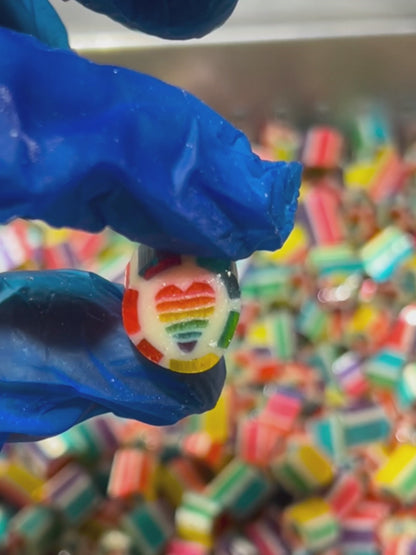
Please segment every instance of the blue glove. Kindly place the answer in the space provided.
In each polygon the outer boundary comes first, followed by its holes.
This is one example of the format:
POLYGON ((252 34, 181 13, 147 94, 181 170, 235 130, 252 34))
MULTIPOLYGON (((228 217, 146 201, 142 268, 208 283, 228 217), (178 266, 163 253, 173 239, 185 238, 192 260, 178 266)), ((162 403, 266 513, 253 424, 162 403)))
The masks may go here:
POLYGON ((40 40, 50 46, 58 48, 69 48, 68 38, 65 28, 56 12, 50 4, 48 0, 0 0, 0 27, 5 27, 35 36, 40 40))
POLYGON ((84 5, 93 10, 107 15, 126 26, 153 35, 169 39, 185 39, 201 37, 223 24, 229 18, 237 4, 238 0, 155 0, 151 1, 145 0, 77 0, 84 5))
MULTIPOLYGON (((98 231, 108 226, 130 238, 164 250, 235 259, 246 257, 255 250, 279 248, 292 228, 301 173, 299 164, 261 162, 251 151, 247 138, 190 94, 143 75, 125 69, 94 65, 69 51, 52 50, 34 38, 0 28, 0 51, 8 54, 0 58, 0 222, 17 217, 41 219, 52 225, 98 231)), ((129 341, 121 321, 122 288, 91 274, 74 271, 49 272, 4 274, 0 279, 0 398, 0 441, 15 441, 55 434, 89 417, 106 411, 156 424, 172 423, 191 413, 205 411, 215 405, 226 375, 223 361, 204 374, 180 375, 163 369, 142 358, 129 341)))
POLYGON ((108 411, 154 424, 170 424, 191 413, 203 411, 215 404, 224 381, 225 369, 223 361, 211 370, 197 375, 178 374, 162 368, 143 358, 129 340, 120 321, 122 287, 111 283, 96 275, 74 270, 6 273, 0 276, 0 441, 13 441, 56 434, 84 419, 108 411))

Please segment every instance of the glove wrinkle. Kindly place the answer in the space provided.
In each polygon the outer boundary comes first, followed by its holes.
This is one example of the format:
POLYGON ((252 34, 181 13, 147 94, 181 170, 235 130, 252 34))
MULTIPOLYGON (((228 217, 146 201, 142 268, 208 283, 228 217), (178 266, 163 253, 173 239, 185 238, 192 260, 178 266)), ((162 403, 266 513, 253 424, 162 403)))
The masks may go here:
POLYGON ((180 201, 182 193, 189 182, 193 172, 197 170, 198 152, 198 138, 199 140, 198 124, 195 118, 191 123, 188 136, 180 154, 180 156, 173 168, 172 173, 172 181, 174 188, 175 197, 180 201))
POLYGON ((260 244, 271 251, 280 247, 284 237, 293 225, 292 211, 285 211, 285 203, 296 205, 301 170, 298 164, 263 162, 253 153, 247 138, 207 106, 188 93, 147 76, 124 69, 95 65, 69 52, 47 50, 34 40, 3 29, 0 33, 0 48, 12 52, 7 61, 0 59, 0 77, 11 94, 5 128, 0 128, 0 145, 13 154, 13 163, 0 164, 0 216, 6 221, 15 216, 43 220, 56 227, 73 227, 95 232, 107 226, 133 240, 160 249, 190 254, 232 259, 247 258, 260 244), (35 158, 28 156, 26 149, 17 148, 7 126, 12 127, 18 120, 22 131, 38 149, 35 158), (269 197, 271 193, 276 200, 276 208, 271 214, 269 197), (14 204, 3 200, 12 191, 14 204))
MULTIPOLYGON (((161 250, 236 260, 247 257, 257 248, 279 249, 293 225, 301 174, 300 164, 262 162, 251 150, 248 139, 214 111, 187 92, 127 69, 96 65, 69 51, 54 49, 29 36, 0 27, 0 51, 8 54, 0 58, 0 223, 18 217, 40 219, 56 227, 70 227, 96 232, 108 226, 129 238, 161 250)), ((153 424, 172 424, 190 414, 203 412, 215 406, 225 380, 224 359, 204 374, 180 374, 161 368, 142 357, 126 335, 121 318, 122 288, 90 273, 64 270, 53 272, 19 272, 0 275, 0 442, 41 438, 58 433, 91 416, 107 412, 153 424)), ((180 38, 199 36, 222 23, 234 8, 237 0, 170 0, 149 2, 87 0, 83 3, 143 30, 164 36, 180 38)), ((40 36, 39 26, 52 20, 43 0, 22 0, 22 5, 36 10, 30 29, 24 16, 11 26, 18 31, 32 32, 50 45, 50 34, 40 36)), ((0 26, 5 6, 16 8, 15 0, 0 1, 0 26)))
POLYGON ((143 358, 127 337, 121 319, 122 287, 111 283, 94 274, 73 270, 60 271, 0 273, 0 435, 11 433, 10 438, 34 439, 58 433, 89 417, 110 411, 122 417, 134 418, 152 424, 172 424, 189 414, 203 412, 215 405, 225 380, 225 367, 223 359, 213 369, 198 375, 179 374, 160 367, 143 358))

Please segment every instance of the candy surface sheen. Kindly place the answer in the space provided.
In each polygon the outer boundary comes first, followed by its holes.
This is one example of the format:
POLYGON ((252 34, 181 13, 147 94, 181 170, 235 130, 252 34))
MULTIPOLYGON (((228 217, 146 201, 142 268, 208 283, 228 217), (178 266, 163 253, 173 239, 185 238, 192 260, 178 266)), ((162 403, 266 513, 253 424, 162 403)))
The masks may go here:
POLYGON ((207 370, 217 363, 232 339, 238 320, 240 309, 240 297, 235 265, 229 262, 210 258, 200 258, 163 253, 141 245, 134 254, 126 270, 126 287, 123 303, 123 321, 127 334, 140 352, 147 358, 161 366, 180 373, 199 373, 207 370))

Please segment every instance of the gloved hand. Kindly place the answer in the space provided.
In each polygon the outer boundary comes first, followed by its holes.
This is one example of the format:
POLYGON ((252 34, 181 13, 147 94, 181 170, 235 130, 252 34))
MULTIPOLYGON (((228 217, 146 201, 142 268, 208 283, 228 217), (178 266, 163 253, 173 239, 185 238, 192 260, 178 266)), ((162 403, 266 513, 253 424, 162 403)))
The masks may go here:
POLYGON ((201 37, 223 24, 229 18, 237 4, 238 0, 158 0, 154 1, 138 0, 78 0, 82 4, 91 9, 106 15, 128 27, 142 31, 148 34, 155 35, 168 39, 185 39, 201 37))
MULTIPOLYGON (((186 92, 167 85, 151 77, 120 68, 96 65, 66 50, 51 49, 35 39, 4 28, 0 30, 0 60, 0 223, 18 217, 43 220, 52 225, 98 231, 108 226, 130 238, 164 250, 233 259, 244 258, 257 249, 279 249, 292 228, 301 170, 298 164, 264 162, 252 153, 247 139, 211 109, 186 92)), ((76 271, 7 273, 0 276, 0 441, 14 441, 56 434, 86 418, 108 411, 156 424, 169 424, 193 412, 203 412, 216 404, 226 374, 223 361, 209 371, 195 375, 176 374, 144 360, 129 341, 121 321, 122 288, 91 274, 76 271)), ((98 8, 99 1, 83 3, 98 8)), ((133 0, 119 5, 134 5, 133 0)))

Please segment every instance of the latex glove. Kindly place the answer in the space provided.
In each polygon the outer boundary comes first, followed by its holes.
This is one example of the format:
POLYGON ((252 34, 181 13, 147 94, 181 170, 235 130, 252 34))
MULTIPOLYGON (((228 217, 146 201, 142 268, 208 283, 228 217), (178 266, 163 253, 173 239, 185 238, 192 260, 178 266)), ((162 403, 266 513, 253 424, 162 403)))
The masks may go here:
POLYGON ((6 221, 12 217, 37 218, 55 226, 73 227, 95 232, 109 226, 132 240, 142 242, 155 248, 184 253, 233 259, 245 258, 257 249, 278 249, 292 228, 300 176, 300 165, 261 161, 252 151, 246 137, 208 107, 190 94, 148 76, 125 69, 96 65, 68 51, 48 49, 34 39, 3 29, 0 33, 0 51, 9 53, 0 62, 0 142, 1 162, 0 221, 6 221))
POLYGON ((0 27, 4 27, 34 36, 49 46, 63 48, 69 48, 68 37, 64 26, 56 12, 50 4, 48 0, 0 0, 0 27))
POLYGON ((224 23, 232 13, 237 4, 238 0, 155 0, 151 1, 145 0, 77 0, 88 8, 107 15, 126 26, 153 35, 169 39, 189 39, 203 36, 224 23))
MULTIPOLYGON (((69 226, 96 232, 107 225, 132 239, 160 248, 186 253, 239 259, 259 248, 278 249, 292 228, 300 177, 300 165, 262 162, 253 154, 245 137, 192 95, 144 75, 119 68, 97 66, 68 51, 50 50, 34 39, 4 29, 0 31, 0 51, 8 54, 0 58, 0 221, 5 222, 14 217, 37 218, 57 226, 69 226)), ((141 358, 127 338, 121 322, 121 289, 93 275, 77 272, 5 274, 0 282, 0 377, 0 440, 28 439, 57 433, 92 415, 108 411, 158 424, 172 423, 189 413, 205 411, 214 405, 222 388, 225 372, 223 361, 205 374, 180 375, 162 369, 141 358)))
POLYGON ((206 410, 215 404, 224 381, 225 370, 223 361, 211 370, 195 375, 178 374, 162 368, 141 357, 126 335, 120 321, 121 303, 123 288, 96 275, 68 270, 58 271, 5 273, 0 276, 0 441, 13 441, 56 434, 84 419, 108 411, 154 424, 170 424, 189 414, 206 410))

